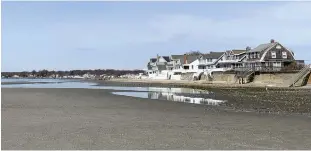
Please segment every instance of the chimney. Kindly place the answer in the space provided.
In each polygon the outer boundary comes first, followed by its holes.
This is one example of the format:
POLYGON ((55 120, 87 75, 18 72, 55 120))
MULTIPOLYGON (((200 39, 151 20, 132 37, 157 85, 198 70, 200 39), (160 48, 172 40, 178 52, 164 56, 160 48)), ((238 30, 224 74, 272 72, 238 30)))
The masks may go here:
POLYGON ((187 54, 184 54, 184 64, 187 64, 187 54))
POLYGON ((271 38, 270 43, 275 43, 275 41, 276 40, 272 39, 271 38))
POLYGON ((157 62, 159 62, 159 55, 157 53, 157 62))

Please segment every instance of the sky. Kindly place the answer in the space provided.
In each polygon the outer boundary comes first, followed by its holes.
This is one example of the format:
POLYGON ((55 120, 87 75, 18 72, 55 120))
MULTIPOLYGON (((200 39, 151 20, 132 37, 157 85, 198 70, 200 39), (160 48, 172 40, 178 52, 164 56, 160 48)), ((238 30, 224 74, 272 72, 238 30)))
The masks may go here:
POLYGON ((189 51, 200 51, 204 53, 234 49, 244 49, 248 46, 253 48, 263 43, 267 43, 273 39, 295 52, 295 59, 305 59, 307 63, 311 63, 311 2, 223 2, 126 2, 34 2, 7 2, 2 2, 2 26, 1 71, 27 71, 44 69, 53 70, 94 69, 145 69, 150 57, 154 57, 158 54, 163 55, 182 54, 189 51))

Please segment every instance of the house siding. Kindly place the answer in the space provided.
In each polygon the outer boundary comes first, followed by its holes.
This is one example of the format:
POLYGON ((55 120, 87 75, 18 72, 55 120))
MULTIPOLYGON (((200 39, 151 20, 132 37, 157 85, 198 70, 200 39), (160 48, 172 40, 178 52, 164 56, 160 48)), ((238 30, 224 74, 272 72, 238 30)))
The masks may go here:
POLYGON ((275 46, 266 53, 266 55, 265 55, 263 60, 266 61, 277 61, 275 60, 282 61, 294 61, 294 57, 292 56, 291 52, 282 46, 280 45, 278 46, 281 46, 281 49, 279 49, 275 48, 279 45, 277 45, 275 46), (287 56, 287 58, 286 59, 282 57, 282 52, 286 52, 287 56), (276 58, 272 58, 272 53, 273 51, 276 52, 276 58))
POLYGON ((247 55, 247 61, 252 61, 250 62, 255 61, 260 61, 261 57, 263 56, 265 51, 261 51, 263 52, 249 52, 245 55, 247 55), (253 56, 251 59, 251 55, 255 56, 253 55, 257 56, 254 58, 253 56), (258 56, 259 53, 259 58, 258 56))

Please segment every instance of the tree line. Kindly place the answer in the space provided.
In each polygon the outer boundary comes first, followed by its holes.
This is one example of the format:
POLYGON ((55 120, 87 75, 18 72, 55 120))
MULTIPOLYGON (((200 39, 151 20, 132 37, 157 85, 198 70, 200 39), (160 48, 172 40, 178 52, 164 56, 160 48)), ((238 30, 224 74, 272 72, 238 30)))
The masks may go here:
POLYGON ((79 70, 61 71, 53 71, 45 70, 46 69, 37 71, 36 70, 19 72, 1 72, 2 76, 7 77, 14 77, 12 76, 17 75, 20 77, 31 77, 29 76, 36 77, 48 77, 56 74, 61 77, 66 76, 83 76, 84 74, 101 75, 115 76, 119 76, 127 74, 135 74, 144 73, 144 71, 142 70, 123 70, 105 69, 87 70, 79 70))

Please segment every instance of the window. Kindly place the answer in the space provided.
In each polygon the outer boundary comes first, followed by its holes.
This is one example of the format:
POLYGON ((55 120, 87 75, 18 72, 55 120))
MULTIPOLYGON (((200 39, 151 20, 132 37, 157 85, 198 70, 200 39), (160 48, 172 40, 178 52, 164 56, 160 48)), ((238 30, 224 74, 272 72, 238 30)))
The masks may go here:
POLYGON ((260 58, 260 53, 258 53, 257 56, 257 58, 260 58))
POLYGON ((282 53, 282 58, 286 59, 287 57, 287 53, 288 52, 284 51, 282 53))
POLYGON ((273 62, 273 67, 281 67, 281 62, 273 62))
POLYGON ((276 58, 276 53, 277 52, 273 51, 271 53, 272 58, 276 58))
POLYGON ((253 58, 253 54, 251 52, 250 56, 251 60, 253 58))
POLYGON ((192 70, 194 68, 193 64, 192 66, 192 70))

